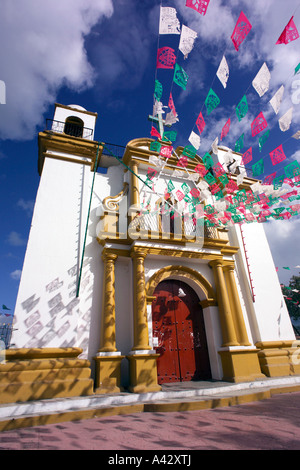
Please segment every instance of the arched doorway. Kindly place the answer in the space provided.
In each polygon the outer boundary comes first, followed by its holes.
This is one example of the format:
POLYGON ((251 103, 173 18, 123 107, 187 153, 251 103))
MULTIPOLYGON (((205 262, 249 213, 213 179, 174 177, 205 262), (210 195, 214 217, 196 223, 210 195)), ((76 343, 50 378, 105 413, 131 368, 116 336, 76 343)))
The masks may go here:
POLYGON ((153 347, 160 356, 157 361, 158 379, 158 384, 196 380, 207 380, 211 378, 211 373, 202 307, 200 305, 198 296, 192 288, 187 284, 178 280, 164 280, 158 284, 153 293, 154 298, 152 306, 153 347))

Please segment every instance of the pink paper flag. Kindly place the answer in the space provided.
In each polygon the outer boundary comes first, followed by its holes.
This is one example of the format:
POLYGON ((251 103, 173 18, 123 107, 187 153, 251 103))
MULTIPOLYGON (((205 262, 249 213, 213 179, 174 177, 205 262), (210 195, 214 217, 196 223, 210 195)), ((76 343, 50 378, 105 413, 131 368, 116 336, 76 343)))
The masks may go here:
POLYGON ((270 153, 271 160, 273 165, 275 165, 286 159, 286 155, 285 155, 281 144, 280 146, 279 146, 271 152, 270 153))
POLYGON ((243 154, 241 162, 242 165, 246 165, 248 163, 252 160, 252 147, 251 147, 243 154))
POLYGON ((221 140, 226 136, 229 131, 230 127, 231 119, 229 118, 225 125, 223 127, 221 133, 221 140))
POLYGON ((176 117, 177 115, 173 99, 172 94, 173 93, 170 93, 169 102, 168 101, 168 106, 171 110, 172 111, 174 116, 176 117))
POLYGON ((205 167, 204 165, 200 164, 199 164, 195 167, 195 171, 200 174, 199 175, 203 177, 208 171, 205 167))
POLYGON ((201 111, 196 121, 196 125, 200 134, 203 132, 205 125, 206 125, 203 117, 202 113, 201 111))
POLYGON ((186 0, 186 6, 191 8, 195 10, 204 16, 206 13, 210 0, 186 0))
POLYGON ((169 47, 163 47, 159 49, 158 48, 157 57, 157 62, 156 67, 158 68, 169 69, 173 69, 176 61, 176 57, 174 49, 173 49, 169 47))
POLYGON ((284 29, 277 41, 276 44, 287 44, 290 42, 299 38, 299 34, 295 24, 293 20, 293 15, 290 20, 284 29))
POLYGON ((171 146, 162 146, 160 151, 160 155, 164 156, 166 158, 170 158, 172 155, 173 147, 171 146))
POLYGON ((187 156, 181 156, 178 161, 177 164, 177 166, 186 167, 188 163, 188 161, 187 156))
POLYGON ((216 177, 218 177, 225 173, 225 171, 221 163, 219 162, 217 163, 213 166, 213 169, 216 177))
POLYGON ((252 135, 253 137, 267 127, 267 122, 262 112, 260 112, 258 116, 254 119, 251 125, 252 135))
POLYGON ((235 27, 233 32, 231 36, 235 49, 238 51, 240 45, 251 30, 252 26, 251 24, 243 12, 242 10, 238 19, 235 27))
POLYGON ((183 192, 179 190, 177 190, 176 193, 178 199, 180 202, 183 198, 184 199, 185 196, 183 192))
POLYGON ((277 172, 275 172, 271 174, 267 176, 266 176, 263 182, 263 184, 267 185, 271 185, 275 177, 277 172))
POLYGON ((154 126, 152 126, 151 129, 151 136, 158 137, 160 140, 161 138, 161 136, 154 126))

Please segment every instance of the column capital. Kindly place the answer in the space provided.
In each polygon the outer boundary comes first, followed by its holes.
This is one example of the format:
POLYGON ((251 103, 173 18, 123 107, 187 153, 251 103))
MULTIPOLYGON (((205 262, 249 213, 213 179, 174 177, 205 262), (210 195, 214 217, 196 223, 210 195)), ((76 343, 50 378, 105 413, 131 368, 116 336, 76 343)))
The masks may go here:
POLYGON ((108 249, 104 249, 102 253, 102 260, 105 261, 115 261, 118 257, 118 255, 117 254, 107 250, 108 249))
POLYGON ((224 264, 223 267, 224 271, 232 271, 232 273, 235 269, 235 267, 234 263, 227 263, 229 264, 224 264))
POLYGON ((147 255, 147 253, 145 249, 140 247, 132 247, 130 252, 130 256, 133 258, 141 258, 145 259, 147 255))
POLYGON ((224 265, 224 261, 221 259, 214 259, 208 262, 209 266, 214 267, 223 267, 224 265))

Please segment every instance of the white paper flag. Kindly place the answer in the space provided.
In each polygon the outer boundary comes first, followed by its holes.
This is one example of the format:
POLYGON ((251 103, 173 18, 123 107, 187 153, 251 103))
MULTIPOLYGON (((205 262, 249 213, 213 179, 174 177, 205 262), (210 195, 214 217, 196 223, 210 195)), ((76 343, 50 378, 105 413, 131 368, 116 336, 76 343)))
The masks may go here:
POLYGON ((198 150, 200 146, 200 136, 193 131, 192 131, 190 135, 188 140, 193 146, 196 150, 198 150))
POLYGON ((159 34, 180 34, 180 23, 177 17, 177 13, 175 8, 169 7, 160 7, 160 15, 159 34))
POLYGON ((218 155, 218 138, 217 136, 212 144, 211 148, 212 148, 214 154, 218 155))
POLYGON ((225 56, 223 56, 216 74, 222 84, 225 89, 226 87, 229 75, 229 69, 225 56))
POLYGON ((296 139, 300 139, 300 130, 296 132, 292 137, 296 139))
POLYGON ((269 101, 275 113, 278 114, 283 97, 284 91, 284 86, 282 85, 277 91, 271 99, 270 101, 269 101))
POLYGON ((167 108, 167 106, 163 106, 163 103, 155 99, 155 102, 153 108, 153 116, 157 116, 156 115, 165 113, 165 110, 164 112, 163 108, 167 108))
POLYGON ((178 121, 179 121, 178 116, 179 115, 174 116, 173 112, 172 111, 168 113, 167 113, 165 121, 165 125, 170 126, 178 121))
POLYGON ((184 25, 182 25, 182 29, 180 38, 179 49, 183 54, 184 55, 184 59, 186 59, 188 55, 192 50, 194 45, 194 42, 197 37, 197 33, 191 29, 184 25))
POLYGON ((293 111, 293 107, 291 107, 278 121, 280 129, 284 132, 288 130, 292 121, 293 111))
POLYGON ((252 85, 259 95, 261 97, 265 94, 269 87, 269 84, 271 76, 268 68, 266 64, 267 63, 264 63, 261 68, 252 82, 252 85))

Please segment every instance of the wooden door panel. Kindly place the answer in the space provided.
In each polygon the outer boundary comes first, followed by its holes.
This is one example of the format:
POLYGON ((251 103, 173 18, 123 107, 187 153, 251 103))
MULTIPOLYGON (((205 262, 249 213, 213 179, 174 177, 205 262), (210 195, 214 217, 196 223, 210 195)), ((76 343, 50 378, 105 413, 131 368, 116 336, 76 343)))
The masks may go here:
POLYGON ((160 354, 157 364, 158 370, 158 382, 163 383, 179 381, 199 380, 211 378, 210 368, 202 309, 199 303, 198 297, 191 287, 180 281, 164 281, 158 285, 153 295, 157 298, 152 305, 153 337, 157 339, 158 344, 155 346, 156 352, 160 354))

